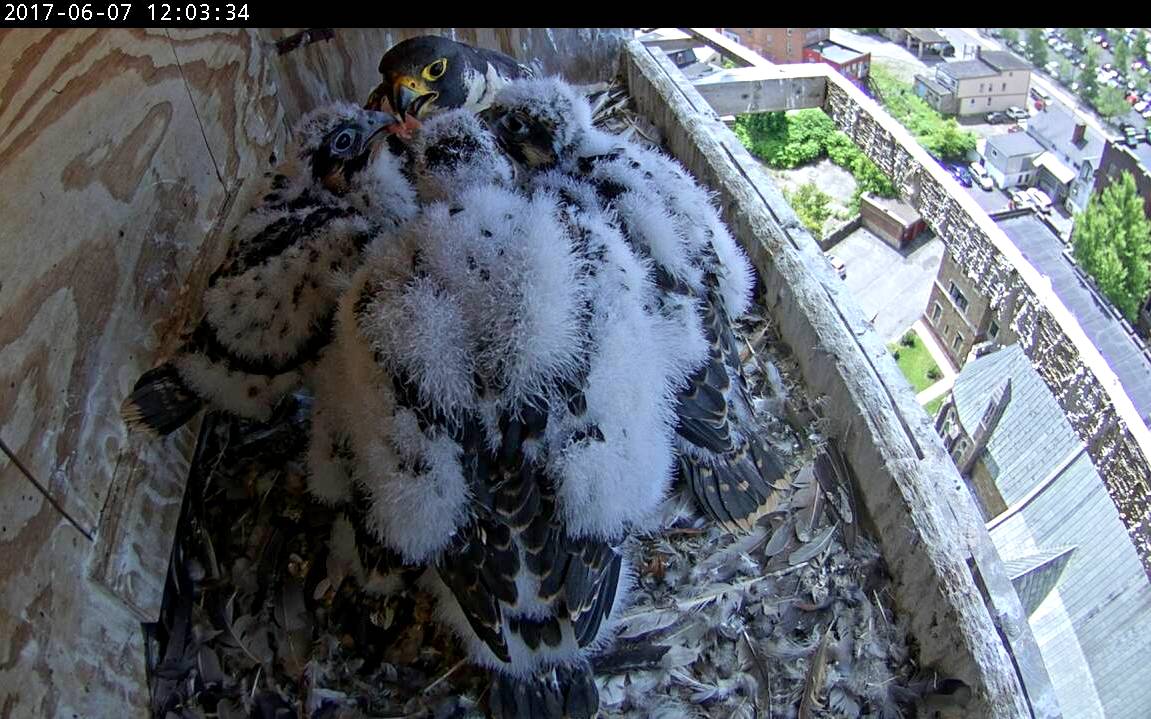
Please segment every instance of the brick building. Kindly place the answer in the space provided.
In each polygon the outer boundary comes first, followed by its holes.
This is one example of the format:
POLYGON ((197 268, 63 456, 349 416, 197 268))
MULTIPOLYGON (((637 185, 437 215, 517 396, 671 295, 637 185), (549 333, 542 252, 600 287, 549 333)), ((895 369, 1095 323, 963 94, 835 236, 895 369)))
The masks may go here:
POLYGON ((857 84, 864 85, 869 74, 871 61, 870 53, 857 50, 828 40, 825 40, 803 48, 803 62, 822 62, 830 65, 857 84))
POLYGON ((750 48, 774 63, 785 64, 804 62, 804 47, 830 39, 830 28, 722 28, 727 33, 735 35, 740 43, 750 48))

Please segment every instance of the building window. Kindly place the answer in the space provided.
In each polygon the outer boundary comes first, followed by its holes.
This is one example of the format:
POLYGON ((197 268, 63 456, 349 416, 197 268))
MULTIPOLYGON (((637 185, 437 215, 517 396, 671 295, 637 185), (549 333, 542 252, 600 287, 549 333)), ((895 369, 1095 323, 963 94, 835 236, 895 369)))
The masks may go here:
POLYGON ((1002 86, 1002 91, 1006 92, 1006 83, 1003 83, 1002 86))
POLYGON ((980 83, 979 87, 979 91, 981 94, 984 90, 984 83, 980 83))
POLYGON ((991 104, 991 97, 988 97, 987 100, 987 105, 990 106, 991 104))
POLYGON ((971 98, 969 101, 969 105, 973 107, 976 101, 976 99, 975 98, 971 98))
POLYGON ((963 338, 962 334, 957 331, 955 335, 954 339, 952 343, 952 347, 953 351, 958 351, 963 342, 963 338))
POLYGON ((990 323, 988 331, 988 337, 993 340, 997 338, 1000 328, 996 321, 992 320, 990 323))
POLYGON ((954 282, 950 282, 948 294, 959 308, 961 312, 965 313, 968 306, 968 301, 964 295, 954 282))
POLYGON ((931 318, 932 322, 934 323, 938 322, 942 312, 942 307, 937 301, 934 305, 931 318))

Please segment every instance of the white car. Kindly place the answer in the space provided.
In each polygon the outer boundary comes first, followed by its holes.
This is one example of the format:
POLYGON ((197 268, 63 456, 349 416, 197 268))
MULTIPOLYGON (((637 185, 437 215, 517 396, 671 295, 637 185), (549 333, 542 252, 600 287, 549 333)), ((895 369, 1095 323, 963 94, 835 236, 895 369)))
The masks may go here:
POLYGON ((1006 114, 1013 119, 1018 121, 1028 119, 1029 117, 1027 110, 1017 106, 1011 106, 1006 110, 1006 114))
POLYGON ((831 266, 836 272, 841 279, 846 279, 846 266, 843 260, 839 258, 834 254, 826 253, 825 256, 831 266))
POLYGON ((974 182, 980 186, 983 190, 988 191, 992 190, 994 186, 992 179, 983 165, 979 162, 975 162, 970 165, 971 174, 974 182))
POLYGON ((1042 212, 1049 212, 1054 203, 1048 195, 1037 187, 1030 187, 1025 192, 1031 199, 1037 208, 1042 212))
POLYGON ((1033 198, 1024 190, 1013 188, 1007 191, 1011 201, 1012 209, 1030 209, 1035 208, 1035 204, 1033 198))

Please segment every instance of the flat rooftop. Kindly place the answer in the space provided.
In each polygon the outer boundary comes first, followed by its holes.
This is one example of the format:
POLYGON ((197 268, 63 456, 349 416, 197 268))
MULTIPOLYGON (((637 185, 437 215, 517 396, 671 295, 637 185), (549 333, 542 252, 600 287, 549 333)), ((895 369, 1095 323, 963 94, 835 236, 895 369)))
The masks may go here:
POLYGON ((823 58, 838 64, 842 64, 854 61, 868 53, 861 51, 834 42, 829 40, 825 40, 808 47, 818 52, 823 58))
POLYGON ((1119 380, 1146 425, 1151 426, 1151 361, 1129 333, 1114 309, 1094 292, 1077 273, 1072 263, 1063 253, 1064 245, 1047 225, 1032 214, 1000 220, 996 222, 1032 265, 1051 280, 1053 289, 1077 320, 1088 337, 1097 348, 1119 380))

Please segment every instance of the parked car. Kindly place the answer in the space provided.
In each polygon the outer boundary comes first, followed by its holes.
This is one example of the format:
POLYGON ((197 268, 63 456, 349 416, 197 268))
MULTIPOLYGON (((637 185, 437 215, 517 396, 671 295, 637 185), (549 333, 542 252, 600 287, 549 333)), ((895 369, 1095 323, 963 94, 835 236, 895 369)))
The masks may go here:
POLYGON ((1031 198, 1032 202, 1037 209, 1042 212, 1049 212, 1054 203, 1048 195, 1037 187, 1030 187, 1024 193, 1031 198))
POLYGON ((1050 102, 1051 95, 1042 89, 1034 86, 1032 86, 1030 90, 1031 96, 1046 103, 1050 102))
POLYGON ((975 162, 970 165, 970 171, 975 183, 979 185, 984 191, 991 191, 994 187, 992 179, 982 163, 975 162))
POLYGON ((985 117, 986 121, 991 124, 1004 124, 1012 121, 1012 119, 1005 113, 997 111, 989 112, 985 117))
POLYGON ((966 167, 960 166, 954 166, 950 168, 951 175, 964 187, 971 187, 973 183, 973 179, 971 173, 966 167))
POLYGON ((843 260, 839 258, 834 254, 826 253, 825 256, 828 262, 841 279, 846 279, 846 266, 843 260))
POLYGON ((1010 199, 1009 206, 1012 209, 1035 209, 1035 203, 1033 198, 1024 190, 1017 188, 1010 188, 1008 194, 1010 199))
POLYGON ((1028 119, 1029 115, 1025 109, 1017 106, 1010 106, 1006 112, 1007 116, 1016 121, 1028 119))

